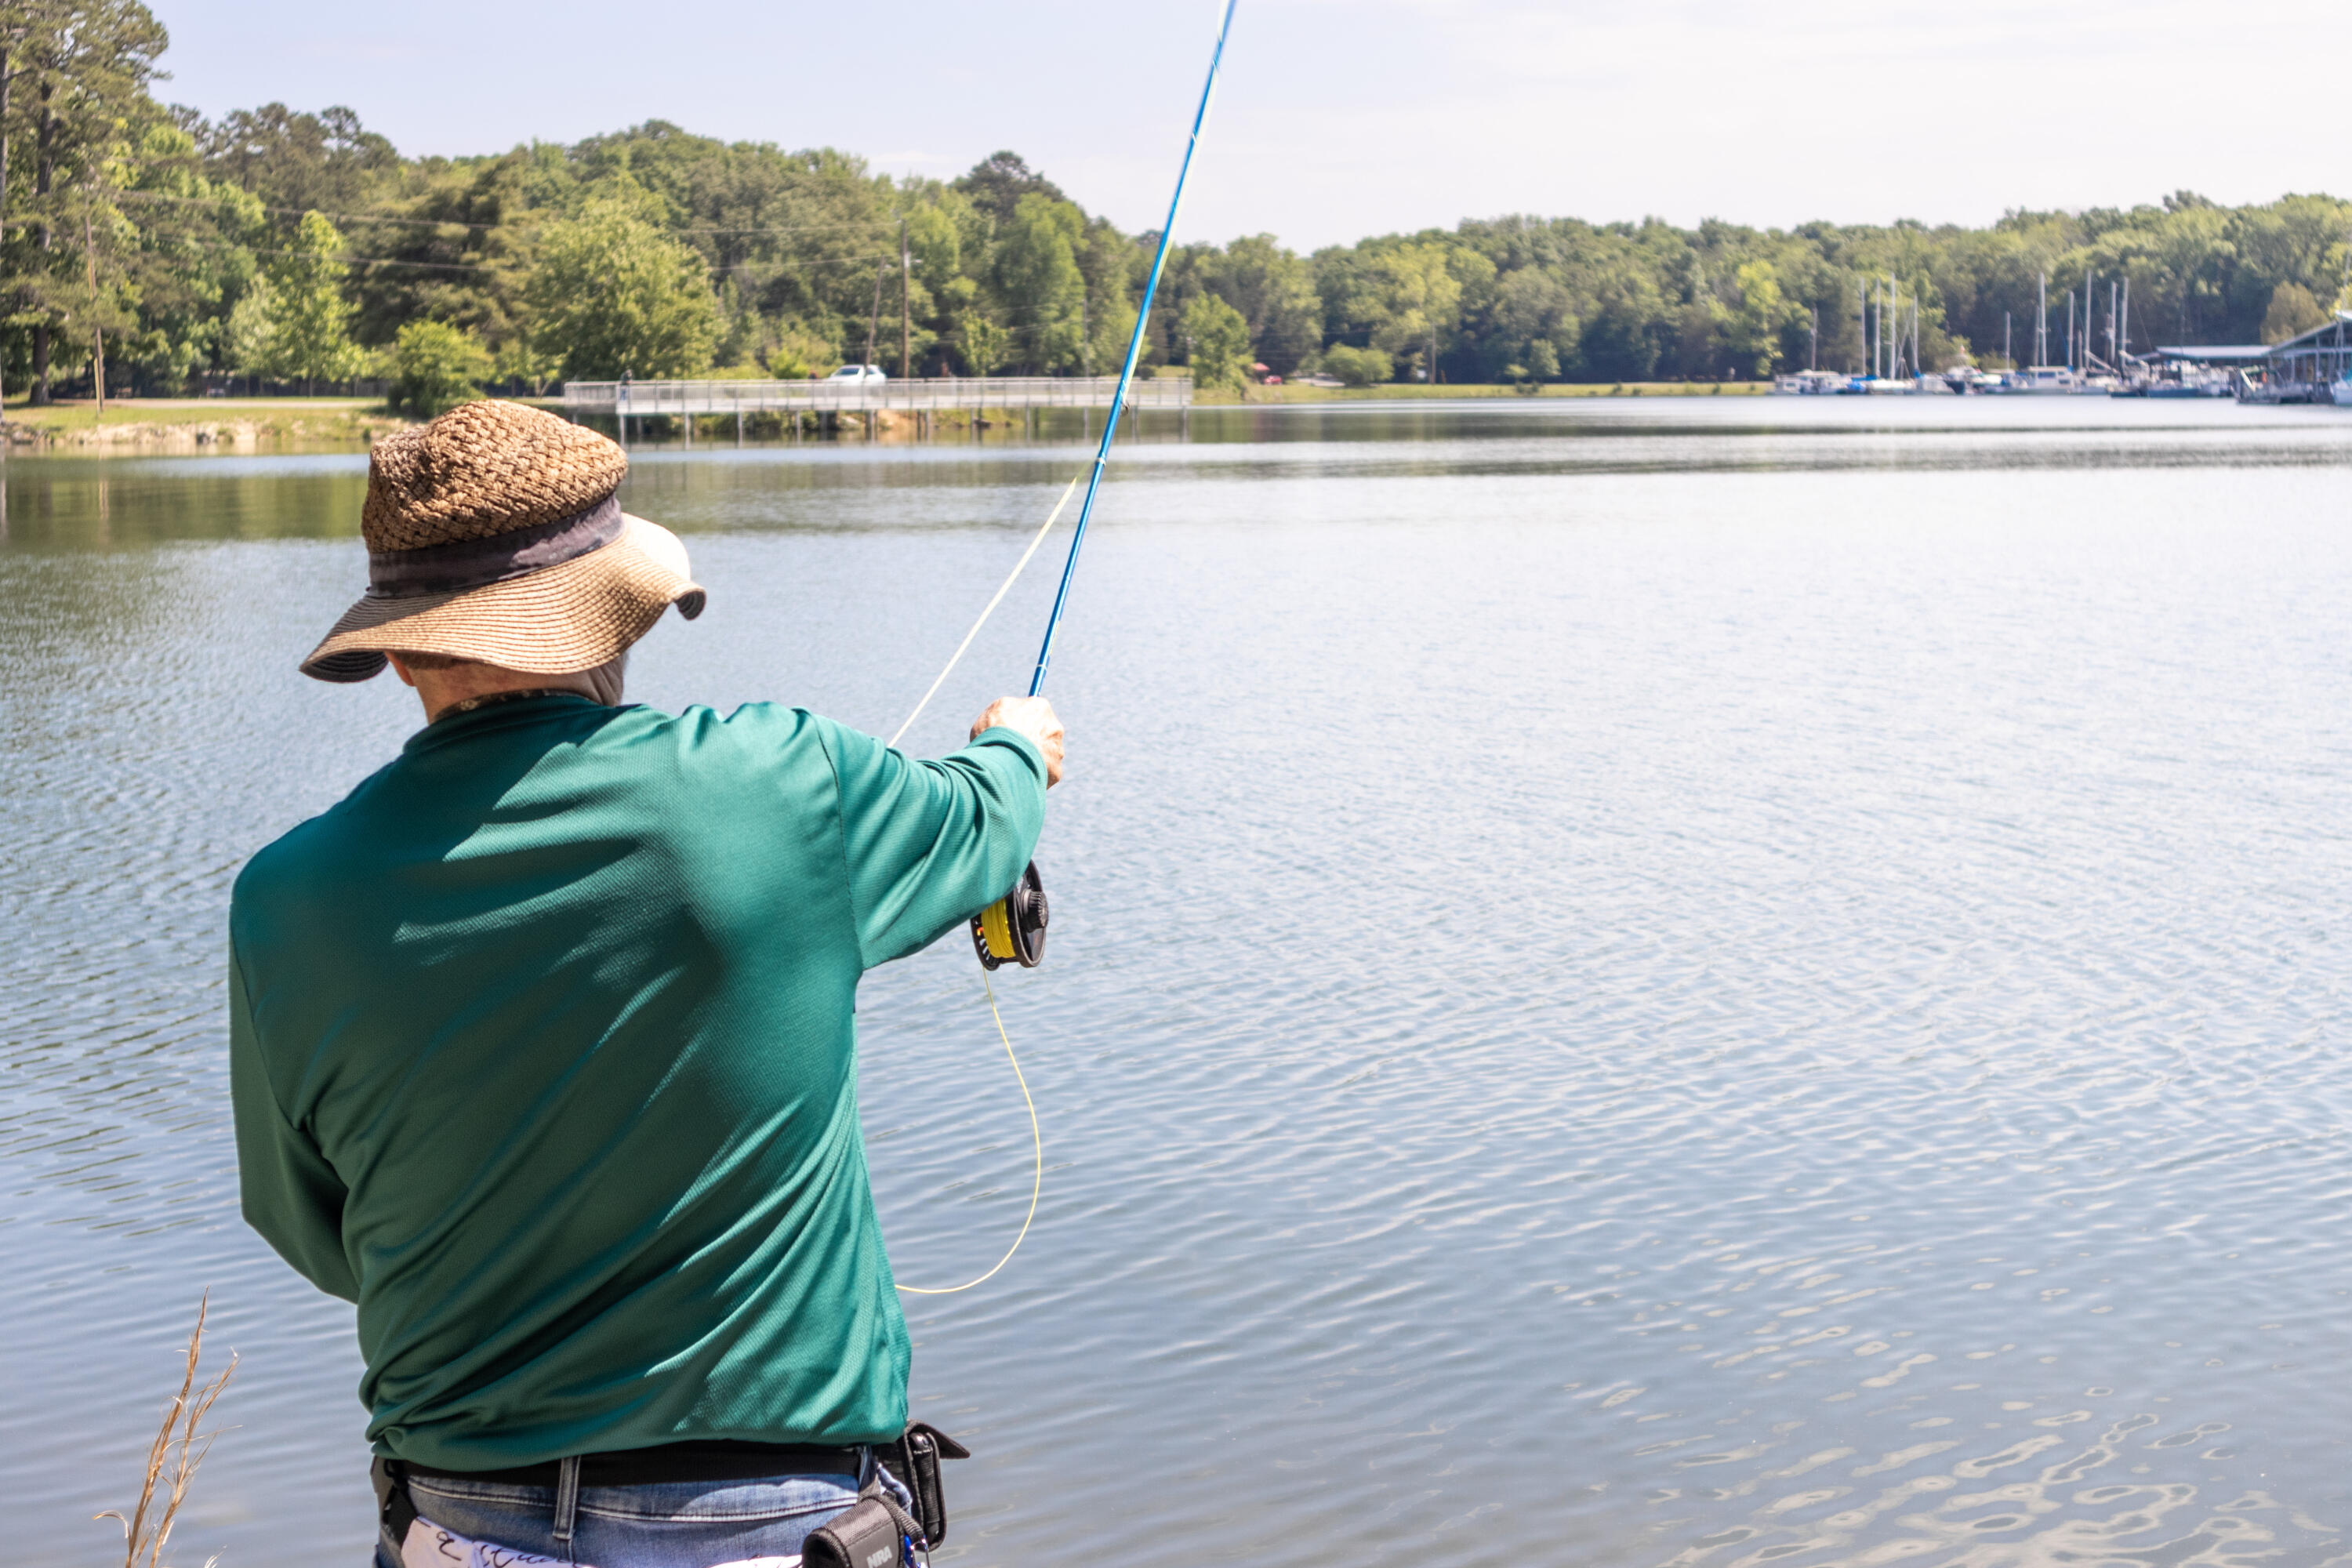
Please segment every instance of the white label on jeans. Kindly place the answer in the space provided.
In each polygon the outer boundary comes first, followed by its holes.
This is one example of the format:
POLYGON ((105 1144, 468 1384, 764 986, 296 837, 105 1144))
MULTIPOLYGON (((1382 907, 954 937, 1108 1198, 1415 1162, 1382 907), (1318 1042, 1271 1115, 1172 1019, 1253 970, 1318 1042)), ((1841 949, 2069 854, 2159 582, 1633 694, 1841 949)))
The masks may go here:
MULTIPOLYGON (((420 1516, 411 1522, 402 1546, 402 1568, 590 1568, 543 1555, 472 1540, 436 1525, 420 1516)), ((798 1556, 764 1556, 709 1565, 712 1568, 800 1568, 802 1558, 798 1556)))

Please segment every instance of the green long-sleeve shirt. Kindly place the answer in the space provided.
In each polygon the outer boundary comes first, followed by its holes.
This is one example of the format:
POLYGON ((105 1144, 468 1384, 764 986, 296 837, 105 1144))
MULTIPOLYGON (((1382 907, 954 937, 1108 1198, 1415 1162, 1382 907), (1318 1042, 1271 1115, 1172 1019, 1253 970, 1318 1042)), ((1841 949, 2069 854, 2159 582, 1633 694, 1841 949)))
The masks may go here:
POLYGON ((1044 763, 1031 742, 999 728, 942 762, 916 762, 828 721, 771 705, 668 714, 556 694, 497 703, 431 724, 342 802, 261 850, 238 878, 230 914, 232 1083, 246 1218, 319 1288, 356 1302, 370 1436, 379 1452, 451 1469, 484 1469, 701 1437, 845 1445, 896 1436, 904 1426, 908 1342, 871 1199, 856 1100, 855 996, 864 970, 921 948, 1006 890, 1031 853, 1044 820, 1044 763))

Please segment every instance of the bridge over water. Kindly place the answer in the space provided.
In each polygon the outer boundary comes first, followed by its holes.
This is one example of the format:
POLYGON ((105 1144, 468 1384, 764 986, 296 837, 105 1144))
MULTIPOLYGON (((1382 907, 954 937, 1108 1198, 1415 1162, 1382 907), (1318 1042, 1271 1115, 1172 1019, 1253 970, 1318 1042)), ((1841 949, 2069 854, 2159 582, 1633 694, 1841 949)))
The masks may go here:
MULTIPOLYGON (((1108 410, 1117 394, 1117 376, 1090 377, 942 377, 861 382, 830 380, 566 382, 561 405, 575 420, 612 419, 625 443, 631 434, 628 422, 655 417, 680 420, 691 445, 695 419, 733 416, 739 441, 747 415, 816 415, 827 423, 843 418, 859 419, 871 431, 882 413, 913 415, 921 429, 939 413, 956 413, 977 426, 983 412, 1021 413, 1025 424, 1036 409, 1108 410)), ((1163 374, 1130 383, 1126 408, 1188 410, 1193 399, 1189 375, 1163 374)))

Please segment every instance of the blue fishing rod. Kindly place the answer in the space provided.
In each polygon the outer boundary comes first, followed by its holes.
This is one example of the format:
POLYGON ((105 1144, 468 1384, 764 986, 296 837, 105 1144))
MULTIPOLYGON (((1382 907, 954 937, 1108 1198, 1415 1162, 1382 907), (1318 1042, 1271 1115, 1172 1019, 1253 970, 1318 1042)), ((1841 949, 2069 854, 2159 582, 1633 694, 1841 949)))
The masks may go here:
MULTIPOLYGON (((1116 389, 1113 406, 1097 447, 1028 692, 1033 697, 1041 693, 1108 458, 1121 420, 1182 200, 1191 166, 1210 107, 1238 0, 1226 0, 1211 60, 1116 389)), ((972 920, 974 944, 984 968, 993 970, 1008 961, 1034 968, 1042 961, 1049 910, 1035 865, 1032 861, 1010 892, 972 920)))
POLYGON ((1193 157, 1211 105, 1237 0, 1227 0, 1205 81, 1191 129, 1166 219, 1163 224, 1115 395, 1113 412, 1100 440, 1029 689, 1029 696, 1039 695, 1045 682, 1057 633, 1104 470, 1127 399, 1147 329, 1150 312, 1164 267, 1193 157))

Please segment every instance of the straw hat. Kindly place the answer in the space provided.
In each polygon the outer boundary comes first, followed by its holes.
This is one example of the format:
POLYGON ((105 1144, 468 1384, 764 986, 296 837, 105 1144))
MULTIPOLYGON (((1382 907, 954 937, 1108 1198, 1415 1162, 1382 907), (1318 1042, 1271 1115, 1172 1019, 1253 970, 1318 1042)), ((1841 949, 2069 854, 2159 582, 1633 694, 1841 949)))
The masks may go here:
POLYGON ((366 680, 384 668, 386 652, 442 654, 532 673, 568 673, 603 666, 640 638, 672 604, 689 620, 701 613, 707 594, 691 580, 686 549, 668 530, 620 511, 616 490, 628 465, 625 452, 609 439, 543 412, 509 402, 478 401, 378 441, 373 452, 362 531, 369 549, 370 587, 299 667, 309 676, 337 683, 366 680))

